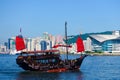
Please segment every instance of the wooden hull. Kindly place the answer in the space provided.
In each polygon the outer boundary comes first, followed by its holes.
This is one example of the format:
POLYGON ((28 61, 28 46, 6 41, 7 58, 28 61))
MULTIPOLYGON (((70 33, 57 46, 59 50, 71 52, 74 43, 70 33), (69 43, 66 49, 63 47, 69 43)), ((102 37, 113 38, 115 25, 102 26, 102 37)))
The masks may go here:
MULTIPOLYGON (((42 64, 38 62, 36 62, 36 61, 32 59, 31 61, 31 59, 27 60, 28 57, 18 56, 17 60, 16 58, 16 63, 22 68, 25 70, 34 71, 49 72, 63 72, 71 70, 75 70, 79 69, 83 61, 86 56, 87 55, 84 55, 79 58, 73 60, 63 61, 63 60, 56 63, 57 64, 50 63, 46 64, 42 64), (30 61, 32 62, 29 62, 30 61)), ((38 58, 37 60, 39 60, 38 58)))

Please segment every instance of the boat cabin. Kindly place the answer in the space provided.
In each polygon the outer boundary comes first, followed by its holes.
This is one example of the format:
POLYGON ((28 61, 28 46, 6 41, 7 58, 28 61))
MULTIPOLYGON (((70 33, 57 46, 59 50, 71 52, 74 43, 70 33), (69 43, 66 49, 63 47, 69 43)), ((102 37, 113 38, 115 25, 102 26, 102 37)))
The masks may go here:
POLYGON ((29 62, 30 64, 31 60, 33 62, 34 60, 35 63, 48 64, 56 64, 60 62, 61 61, 60 57, 60 53, 59 50, 45 50, 43 51, 32 51, 22 52, 18 58, 19 60, 21 58, 29 62))

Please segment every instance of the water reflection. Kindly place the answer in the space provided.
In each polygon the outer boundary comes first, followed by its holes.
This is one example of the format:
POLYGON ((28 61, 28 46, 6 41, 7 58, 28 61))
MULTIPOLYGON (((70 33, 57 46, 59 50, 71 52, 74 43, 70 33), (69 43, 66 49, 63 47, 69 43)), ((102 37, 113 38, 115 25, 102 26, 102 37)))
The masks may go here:
POLYGON ((74 71, 68 72, 54 73, 45 73, 37 72, 27 71, 23 71, 25 72, 20 72, 18 75, 17 79, 15 80, 83 80, 83 73, 80 71, 74 71))

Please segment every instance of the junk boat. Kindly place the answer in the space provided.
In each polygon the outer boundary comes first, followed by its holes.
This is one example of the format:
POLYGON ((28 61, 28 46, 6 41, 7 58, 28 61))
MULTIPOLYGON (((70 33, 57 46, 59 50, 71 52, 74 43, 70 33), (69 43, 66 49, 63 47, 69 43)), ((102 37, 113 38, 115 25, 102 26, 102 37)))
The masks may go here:
MULTIPOLYGON (((60 51, 55 49, 48 50, 34 51, 22 51, 18 57, 17 56, 16 62, 19 66, 25 70, 33 71, 48 72, 61 72, 73 70, 79 70, 80 67, 84 59, 87 55, 84 54, 79 57, 80 58, 72 59, 68 59, 68 47, 72 47, 69 45, 55 45, 54 48, 59 47, 66 47, 66 51, 67 59, 63 60, 62 60, 60 55, 60 51)), ((18 35, 20 36, 16 36, 16 49, 17 51, 25 49, 25 46, 24 41, 22 35, 18 35)), ((82 52, 84 51, 84 47, 82 39, 79 36, 78 39, 76 41, 77 46, 77 50, 78 52, 82 52)), ((66 42, 67 40, 67 34, 65 34, 66 36, 66 42)), ((65 23, 65 30, 66 28, 66 24, 68 23, 65 23)), ((65 32, 67 32, 66 30, 65 32)))

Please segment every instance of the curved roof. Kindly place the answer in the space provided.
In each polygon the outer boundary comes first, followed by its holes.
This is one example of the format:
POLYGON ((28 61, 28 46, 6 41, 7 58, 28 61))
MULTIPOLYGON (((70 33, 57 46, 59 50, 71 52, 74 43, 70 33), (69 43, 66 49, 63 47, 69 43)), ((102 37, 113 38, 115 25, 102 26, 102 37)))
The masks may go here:
POLYGON ((120 39, 120 36, 114 35, 91 35, 89 36, 95 39, 100 42, 103 42, 107 40, 116 39, 120 39))

